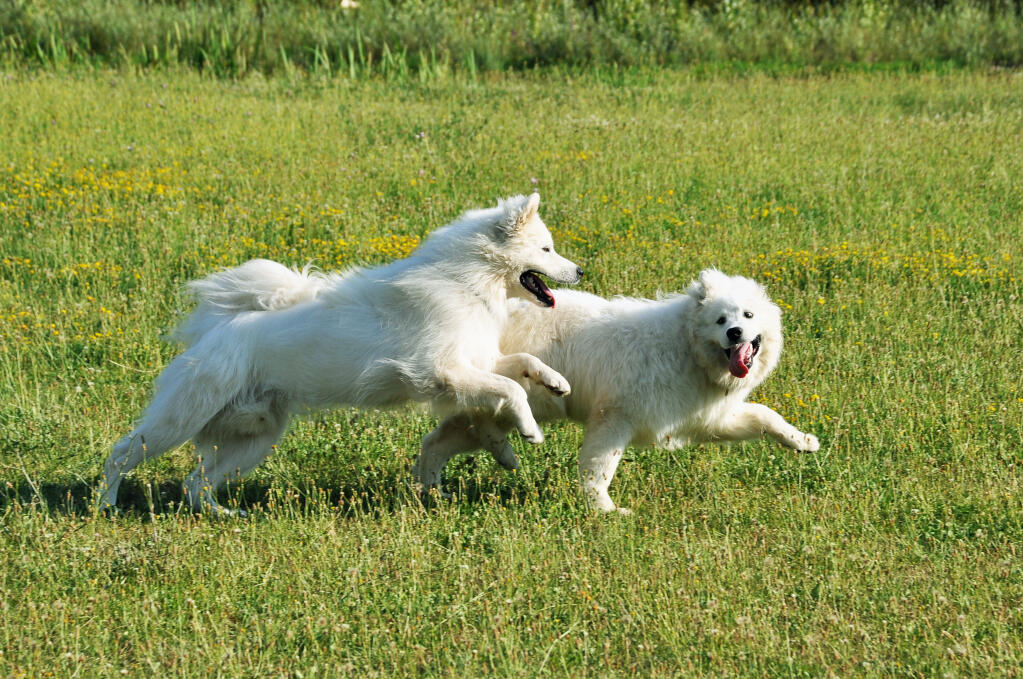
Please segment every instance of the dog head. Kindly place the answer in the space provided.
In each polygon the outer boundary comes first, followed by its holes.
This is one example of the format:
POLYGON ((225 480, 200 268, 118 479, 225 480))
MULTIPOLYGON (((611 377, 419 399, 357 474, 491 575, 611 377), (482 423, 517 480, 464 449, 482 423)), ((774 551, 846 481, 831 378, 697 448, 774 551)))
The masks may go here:
POLYGON ((698 359, 716 382, 730 388, 752 387, 764 379, 776 365, 782 348, 781 311, 768 297, 763 286, 748 278, 737 276, 729 276, 715 269, 705 269, 689 287, 686 294, 696 301, 689 328, 698 359))
POLYGON ((503 212, 493 228, 494 252, 507 270, 506 284, 509 296, 524 298, 545 307, 554 307, 555 296, 540 277, 545 276, 560 284, 577 284, 584 272, 577 264, 561 256, 555 251, 551 234, 538 214, 540 197, 537 192, 529 196, 514 196, 499 201, 498 208, 503 212))

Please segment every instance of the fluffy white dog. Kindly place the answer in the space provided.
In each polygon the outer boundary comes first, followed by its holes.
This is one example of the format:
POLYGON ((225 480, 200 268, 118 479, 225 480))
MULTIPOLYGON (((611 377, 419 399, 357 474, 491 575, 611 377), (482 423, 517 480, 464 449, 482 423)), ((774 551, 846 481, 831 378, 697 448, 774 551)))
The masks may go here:
MULTIPOLYGON (((562 373, 572 385, 571 394, 561 398, 527 386, 530 407, 539 421, 570 418, 587 426, 578 462, 583 491, 592 505, 603 512, 618 509, 607 491, 624 450, 630 443, 676 448, 691 442, 748 440, 765 434, 784 445, 805 452, 819 449, 817 437, 799 431, 770 407, 744 401, 776 366, 782 349, 781 312, 756 281, 707 268, 684 294, 657 300, 618 298, 608 300, 579 291, 558 291, 558 308, 540 313, 523 305, 514 305, 501 342, 502 351, 530 353, 562 373)), ((424 489, 440 484, 442 467, 454 455, 479 448, 488 449, 504 467, 516 468, 519 462, 505 436, 509 421, 472 412, 451 416, 425 437, 413 474, 424 489)))
POLYGON ((267 457, 296 409, 347 404, 381 408, 409 401, 428 401, 443 411, 462 410, 507 421, 533 443, 542 442, 542 434, 528 407, 526 393, 517 380, 524 375, 556 393, 568 393, 570 387, 563 377, 533 357, 519 353, 503 356, 498 348, 510 297, 525 298, 544 308, 554 306, 554 296, 537 274, 568 284, 578 282, 583 270, 554 251, 551 235, 538 214, 538 194, 501 199, 496 208, 466 212, 459 220, 433 233, 410 257, 377 268, 330 274, 294 270, 268 260, 255 260, 189 284, 200 304, 174 334, 187 348, 156 378, 154 399, 133 431, 116 444, 104 467, 99 506, 114 506, 123 476, 140 463, 192 439, 200 461, 183 486, 192 508, 231 514, 214 500, 214 491, 229 479, 244 475, 267 457))

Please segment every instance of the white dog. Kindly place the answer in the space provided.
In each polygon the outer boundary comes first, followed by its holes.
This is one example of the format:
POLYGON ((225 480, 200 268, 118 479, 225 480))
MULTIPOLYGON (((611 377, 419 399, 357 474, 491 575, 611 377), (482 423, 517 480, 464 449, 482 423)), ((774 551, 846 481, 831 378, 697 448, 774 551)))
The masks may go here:
MULTIPOLYGON (((561 398, 528 387, 530 405, 538 421, 569 418, 587 425, 579 459, 582 488, 591 505, 602 511, 618 510, 607 491, 625 447, 631 443, 676 448, 691 442, 747 440, 766 434, 788 448, 814 452, 820 447, 816 437, 799 431, 768 406, 745 402, 747 395, 773 371, 782 350, 781 312, 757 282, 707 268, 684 294, 656 300, 625 298, 606 299, 576 291, 558 291, 558 307, 540 314, 524 305, 514 305, 501 342, 502 351, 530 353, 562 373, 572 385, 571 394, 561 398)), ((440 484, 442 468, 453 455, 479 448, 488 449, 504 467, 516 468, 519 462, 505 436, 509 421, 477 414, 458 414, 445 420, 425 438, 413 474, 424 489, 440 484)))
POLYGON ((344 404, 381 408, 409 401, 428 401, 442 411, 465 410, 508 421, 532 443, 542 442, 542 434, 528 407, 526 393, 516 380, 525 375, 558 394, 570 391, 565 378, 526 354, 501 355, 498 341, 506 320, 509 297, 526 298, 543 307, 554 307, 554 297, 537 274, 565 283, 577 283, 583 270, 555 252, 549 231, 538 215, 539 195, 501 200, 495 208, 467 212, 458 221, 436 231, 409 257, 378 268, 327 275, 294 270, 268 260, 255 260, 189 284, 200 304, 175 333, 187 348, 156 378, 154 399, 133 431, 116 444, 105 465, 99 501, 101 508, 114 506, 123 476, 138 464, 192 439, 200 461, 183 486, 192 508, 231 514, 214 500, 214 491, 226 481, 245 474, 266 458, 296 409, 344 404))

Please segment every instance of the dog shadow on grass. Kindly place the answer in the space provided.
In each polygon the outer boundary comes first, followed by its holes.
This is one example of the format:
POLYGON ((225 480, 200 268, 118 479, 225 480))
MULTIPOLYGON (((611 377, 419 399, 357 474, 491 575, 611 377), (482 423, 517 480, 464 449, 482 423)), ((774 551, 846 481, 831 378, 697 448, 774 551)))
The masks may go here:
MULTIPOLYGON (((249 514, 304 515, 325 512, 347 515, 394 513, 404 507, 415 506, 427 509, 453 501, 436 495, 423 498, 411 487, 409 473, 387 473, 378 470, 372 476, 331 476, 297 479, 249 478, 220 490, 216 496, 223 507, 245 511, 249 514)), ((24 479, 19 482, 8 482, 0 492, 0 513, 22 510, 41 511, 51 516, 86 517, 94 514, 99 478, 91 483, 85 480, 66 482, 40 482, 24 479)), ((116 511, 122 518, 135 517, 144 522, 166 515, 192 515, 181 481, 169 480, 154 483, 129 477, 121 484, 116 511)), ((483 503, 520 504, 528 494, 536 498, 547 495, 552 484, 546 472, 527 492, 501 477, 468 473, 476 466, 471 456, 459 462, 460 475, 444 486, 456 496, 455 502, 471 506, 483 503)))
MULTIPOLYGON (((94 511, 98 482, 98 477, 93 484, 83 480, 68 482, 36 482, 25 480, 15 483, 8 482, 5 489, 0 494, 0 512, 27 510, 41 511, 52 516, 73 516, 82 517, 91 515, 94 511)), ((144 517, 165 513, 179 506, 184 510, 182 502, 183 492, 180 483, 168 481, 154 486, 129 477, 123 482, 117 510, 122 513, 136 513, 144 517)))

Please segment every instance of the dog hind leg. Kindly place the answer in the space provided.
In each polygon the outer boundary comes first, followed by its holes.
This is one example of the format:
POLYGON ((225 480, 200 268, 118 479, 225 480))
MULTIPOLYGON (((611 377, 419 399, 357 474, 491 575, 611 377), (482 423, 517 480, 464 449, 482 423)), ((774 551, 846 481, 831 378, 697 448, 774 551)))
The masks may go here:
POLYGON ((240 513, 226 508, 216 502, 214 494, 225 483, 241 478, 267 458, 286 429, 290 416, 287 398, 278 392, 257 390, 235 400, 214 417, 194 439, 199 459, 196 467, 183 482, 186 499, 195 511, 207 511, 215 515, 228 516, 240 513))
POLYGON ((196 346, 189 351, 175 358, 156 380, 154 398, 134 431, 116 444, 105 463, 99 490, 98 507, 103 510, 115 506, 119 487, 124 477, 143 461, 157 457, 196 436, 237 393, 239 381, 237 374, 243 359, 238 353, 232 354, 215 353, 214 356, 233 356, 233 362, 223 359, 214 361, 196 346))
POLYGON ((237 433, 229 437, 214 437, 204 432, 195 441, 199 460, 197 465, 184 481, 183 487, 186 500, 195 512, 205 511, 217 516, 245 515, 245 511, 236 511, 222 506, 215 500, 215 492, 226 483, 243 477, 267 458, 273 451, 273 447, 280 438, 287 424, 287 417, 276 422, 263 433, 256 435, 237 433))
POLYGON ((118 442, 104 464, 104 469, 99 488, 98 508, 105 511, 115 506, 120 485, 126 475, 145 460, 152 459, 182 444, 190 438, 190 433, 183 433, 178 430, 164 428, 158 423, 149 422, 150 418, 118 442))

